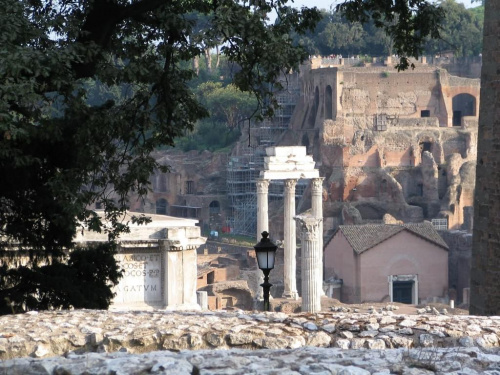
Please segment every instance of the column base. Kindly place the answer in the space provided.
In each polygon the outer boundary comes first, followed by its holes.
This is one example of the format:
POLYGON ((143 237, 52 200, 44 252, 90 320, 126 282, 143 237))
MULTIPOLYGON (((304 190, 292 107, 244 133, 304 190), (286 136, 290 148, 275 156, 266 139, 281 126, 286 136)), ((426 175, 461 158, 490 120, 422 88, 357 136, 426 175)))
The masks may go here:
POLYGON ((299 299, 299 295, 297 291, 293 291, 295 292, 284 292, 282 296, 282 298, 287 299, 297 300, 299 299))

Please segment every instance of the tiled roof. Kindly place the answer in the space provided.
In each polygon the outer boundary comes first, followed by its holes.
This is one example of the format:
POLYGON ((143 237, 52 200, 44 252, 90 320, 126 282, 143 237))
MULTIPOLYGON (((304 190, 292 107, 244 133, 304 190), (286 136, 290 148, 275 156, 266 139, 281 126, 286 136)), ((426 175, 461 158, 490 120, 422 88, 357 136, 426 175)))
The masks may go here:
POLYGON ((448 246, 439 235, 430 222, 424 222, 422 223, 394 224, 377 224, 355 225, 341 225, 338 230, 342 232, 356 253, 361 253, 385 241, 400 232, 406 230, 436 245, 448 250, 448 246))

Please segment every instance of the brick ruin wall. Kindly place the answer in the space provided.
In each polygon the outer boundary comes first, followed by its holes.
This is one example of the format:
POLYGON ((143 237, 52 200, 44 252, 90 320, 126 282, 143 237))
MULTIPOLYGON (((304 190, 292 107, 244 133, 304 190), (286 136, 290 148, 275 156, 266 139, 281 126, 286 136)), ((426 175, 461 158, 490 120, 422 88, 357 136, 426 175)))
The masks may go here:
POLYGON ((474 165, 476 156, 477 120, 479 97, 479 80, 451 76, 444 70, 421 65, 413 71, 398 73, 387 67, 375 68, 345 68, 341 67, 307 70, 302 73, 302 95, 292 118, 292 129, 283 137, 282 145, 303 144, 319 163, 321 176, 325 176, 325 220, 333 225, 341 222, 342 207, 347 203, 359 210, 364 221, 380 221, 386 212, 403 221, 419 221, 436 218, 448 218, 450 229, 460 229, 468 222, 474 187, 474 165), (460 123, 453 125, 458 112, 460 123))

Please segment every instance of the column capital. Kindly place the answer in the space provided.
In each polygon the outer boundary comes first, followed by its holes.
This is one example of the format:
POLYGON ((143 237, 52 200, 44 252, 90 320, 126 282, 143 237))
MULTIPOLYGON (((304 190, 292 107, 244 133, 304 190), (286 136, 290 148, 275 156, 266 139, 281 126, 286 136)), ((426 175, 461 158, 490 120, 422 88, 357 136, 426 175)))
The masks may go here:
POLYGON ((283 181, 285 182, 284 183, 285 189, 290 190, 295 188, 297 181, 297 179, 287 179, 283 181))
POLYGON ((315 241, 320 238, 320 225, 324 219, 320 218, 310 217, 301 216, 294 217, 296 222, 300 227, 303 239, 308 240, 315 241))
POLYGON ((312 190, 315 191, 322 191, 323 187, 323 185, 324 177, 321 177, 317 178, 313 178, 311 182, 312 186, 312 190))
POLYGON ((271 180, 263 179, 257 179, 256 181, 257 193, 267 193, 270 181, 271 180))

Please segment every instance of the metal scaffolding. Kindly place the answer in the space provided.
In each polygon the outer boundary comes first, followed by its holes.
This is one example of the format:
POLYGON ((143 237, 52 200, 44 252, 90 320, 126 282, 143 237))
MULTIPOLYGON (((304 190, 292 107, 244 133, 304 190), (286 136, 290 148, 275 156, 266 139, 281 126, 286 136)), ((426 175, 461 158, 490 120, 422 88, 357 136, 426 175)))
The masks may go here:
MULTIPOLYGON (((227 181, 228 193, 231 204, 231 215, 227 221, 233 233, 255 237, 256 229, 256 214, 257 210, 256 183, 263 165, 266 147, 274 146, 285 131, 289 128, 292 115, 297 101, 300 95, 299 73, 293 73, 282 78, 281 83, 284 89, 274 95, 280 107, 275 110, 274 116, 258 123, 250 124, 250 138, 253 144, 248 149, 248 154, 232 157, 228 163, 227 174, 227 181)), ((283 181, 274 181, 269 188, 269 198, 273 201, 283 199, 283 181)), ((299 181, 296 190, 296 196, 299 200, 308 183, 299 181)))

